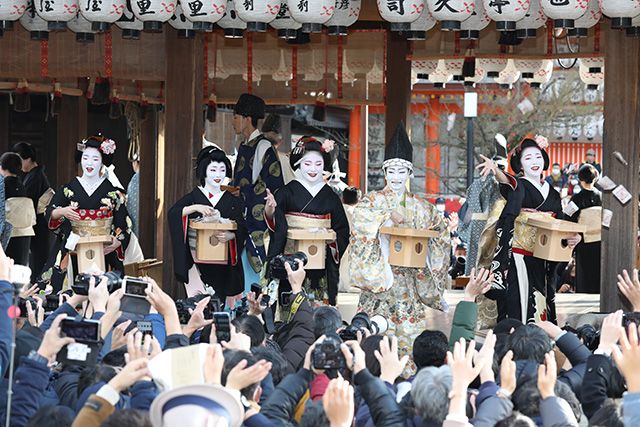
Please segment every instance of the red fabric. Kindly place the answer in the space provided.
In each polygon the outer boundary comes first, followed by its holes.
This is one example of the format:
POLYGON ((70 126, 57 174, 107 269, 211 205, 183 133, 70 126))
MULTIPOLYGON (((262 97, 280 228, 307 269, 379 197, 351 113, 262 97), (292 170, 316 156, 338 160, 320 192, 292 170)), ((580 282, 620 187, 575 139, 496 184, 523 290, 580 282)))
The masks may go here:
POLYGON ((228 242, 230 253, 230 261, 232 266, 236 266, 238 261, 237 252, 236 240, 234 239, 228 242))
POLYGON ((118 247, 115 252, 117 256, 120 261, 124 261, 125 256, 124 254, 124 250, 122 246, 122 245, 118 247))
POLYGON ((520 248, 513 247, 512 250, 512 252, 516 254, 520 254, 524 256, 533 256, 533 252, 530 252, 520 248))
POLYGON ((335 263, 338 264, 340 259, 339 249, 338 249, 336 240, 328 244, 331 251, 332 256, 335 263))
POLYGON ((61 218, 56 220, 52 219, 49 220, 48 227, 49 229, 54 230, 58 228, 62 225, 64 216, 63 218, 62 216, 61 218))
POLYGON ((267 226, 267 227, 271 232, 275 232, 275 220, 274 218, 268 219, 265 213, 264 215, 265 222, 267 226))
POLYGON ((330 380, 326 374, 323 373, 318 375, 311 381, 310 386, 310 398, 314 401, 322 399, 325 392, 328 387, 330 380))
POLYGON ((110 218, 113 216, 113 212, 107 208, 102 209, 92 210, 79 209, 78 212, 81 220, 92 220, 110 218))

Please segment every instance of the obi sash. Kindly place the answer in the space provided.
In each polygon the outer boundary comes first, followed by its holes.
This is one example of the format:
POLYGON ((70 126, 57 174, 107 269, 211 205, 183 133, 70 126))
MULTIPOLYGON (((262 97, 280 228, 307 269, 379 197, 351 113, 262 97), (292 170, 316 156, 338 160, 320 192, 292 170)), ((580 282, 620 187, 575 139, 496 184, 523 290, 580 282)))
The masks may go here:
POLYGON ((543 212, 535 210, 523 209, 515 220, 512 247, 514 252, 528 256, 532 256, 536 242, 537 228, 528 224, 528 219, 536 219, 543 220, 552 219, 555 215, 551 212, 543 212))

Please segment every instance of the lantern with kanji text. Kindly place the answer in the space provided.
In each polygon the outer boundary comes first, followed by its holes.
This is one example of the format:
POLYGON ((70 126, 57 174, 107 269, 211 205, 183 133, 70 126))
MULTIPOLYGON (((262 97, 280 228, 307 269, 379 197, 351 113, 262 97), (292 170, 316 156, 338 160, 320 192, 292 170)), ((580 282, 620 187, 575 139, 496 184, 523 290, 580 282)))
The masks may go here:
POLYGON ((530 0, 481 0, 486 10, 487 14, 492 20, 496 22, 496 29, 499 31, 512 31, 516 29, 516 22, 524 18, 528 11, 530 6, 530 0))
POLYGON ((601 0, 600 7, 603 14, 611 19, 611 27, 616 29, 623 28, 628 28, 632 26, 633 17, 640 15, 640 0, 601 0))
POLYGON ((35 41, 48 40, 49 36, 48 23, 36 13, 36 8, 33 0, 30 0, 28 4, 25 12, 20 19, 20 23, 26 30, 30 32, 30 39, 35 41))
POLYGON ((384 20, 390 23, 390 27, 391 31, 410 31, 410 24, 419 19, 423 11, 426 7, 425 0, 377 0, 377 5, 379 13, 384 20))
MULTIPOLYGON (((80 14, 88 21, 92 22, 92 28, 94 31, 101 32, 107 31, 112 24, 121 18, 126 8, 126 0, 81 0, 80 7, 80 14)), ((80 24, 81 20, 76 22, 80 24)))
POLYGON ((178 4, 178 0, 130 0, 131 7, 134 14, 139 20, 143 22, 143 29, 147 32, 158 33, 162 32, 162 27, 163 23, 169 21, 175 14, 178 4))
POLYGON ((223 17, 218 21, 218 25, 224 29, 224 36, 227 38, 242 38, 244 31, 247 27, 246 22, 242 21, 237 14, 235 2, 238 1, 243 1, 241 0, 228 0, 226 11, 223 17))
POLYGON ((463 40, 478 40, 480 36, 480 31, 487 27, 491 20, 487 14, 484 5, 483 1, 477 1, 475 9, 471 16, 466 20, 461 23, 460 34, 460 38, 463 40))
POLYGON ((361 8, 361 0, 336 0, 334 14, 324 25, 327 26, 329 35, 338 36, 344 36, 348 34, 348 27, 354 24, 358 19, 361 8))
POLYGON ((302 24, 302 31, 306 33, 316 33, 322 31, 322 25, 329 21, 335 12, 335 0, 287 0, 290 13, 294 20, 302 24))
POLYGON ((267 28, 267 24, 275 19, 279 12, 281 5, 280 0, 238 0, 235 5, 236 11, 239 18, 247 23, 247 31, 254 32, 265 32, 267 28))
POLYGON ((136 18, 128 4, 119 20, 116 22, 116 26, 122 29, 122 38, 129 40, 139 40, 142 31, 144 26, 142 22, 136 18))
POLYGON ((79 8, 78 0, 40 0, 35 3, 35 10, 38 15, 48 23, 48 31, 63 31, 67 28, 66 23, 72 19, 78 14, 79 8))
POLYGON ((286 0, 282 0, 281 3, 279 12, 275 19, 269 23, 270 26, 277 30, 277 34, 279 38, 292 40, 297 38, 298 31, 303 25, 293 19, 289 10, 288 4, 286 0))
POLYGON ((475 9, 476 0, 427 0, 427 6, 433 17, 441 23, 441 30, 446 31, 456 31, 460 29, 461 23, 470 17, 475 9))
POLYGON ((530 0, 529 10, 522 19, 516 22, 516 35, 518 39, 535 38, 537 35, 537 29, 541 27, 546 23, 547 19, 543 12, 540 4, 540 0, 530 0))
POLYGON ((600 21, 602 14, 599 3, 599 0, 588 0, 588 5, 587 10, 584 15, 577 19, 574 23, 575 28, 569 30, 568 33, 569 36, 582 38, 588 36, 588 29, 594 26, 600 21))
POLYGON ((194 23, 188 20, 187 19, 182 8, 179 3, 174 14, 168 22, 170 26, 177 30, 177 34, 178 38, 183 39, 191 39, 195 38, 194 23))
POLYGON ((180 0, 185 18, 193 23, 193 29, 196 31, 212 31, 214 24, 220 20, 223 17, 227 7, 227 0, 180 0))
POLYGON ((581 17, 587 11, 587 0, 540 0, 541 7, 544 14, 549 18, 553 20, 555 28, 565 28, 570 29, 575 27, 575 20, 581 17))

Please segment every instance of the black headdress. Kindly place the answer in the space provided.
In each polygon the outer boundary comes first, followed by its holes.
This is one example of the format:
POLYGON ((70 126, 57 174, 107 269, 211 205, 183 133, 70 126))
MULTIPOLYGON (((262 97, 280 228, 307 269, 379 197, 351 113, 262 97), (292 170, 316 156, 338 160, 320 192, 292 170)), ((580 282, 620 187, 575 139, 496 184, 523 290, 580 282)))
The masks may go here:
POLYGON ((87 148, 95 148, 101 153, 103 166, 104 165, 108 167, 112 164, 113 158, 116 148, 116 143, 112 140, 99 135, 97 136, 92 136, 83 140, 77 147, 76 158, 76 163, 80 163, 82 156, 82 152, 87 148))
POLYGON ((265 103, 263 99, 257 96, 245 93, 240 96, 234 108, 234 113, 246 117, 250 117, 256 119, 261 119, 265 117, 265 103))
POLYGON ((543 170, 547 170, 550 164, 550 160, 548 155, 545 149, 540 146, 534 139, 529 138, 525 138, 514 150, 512 156, 511 154, 510 163, 511 167, 516 174, 522 172, 521 157, 523 150, 527 148, 533 147, 539 149, 542 154, 544 161, 544 165, 543 170))
POLYGON ((332 171, 332 164, 331 153, 334 149, 334 142, 326 139, 324 143, 310 136, 303 136, 298 141, 292 151, 290 157, 290 164, 293 170, 299 169, 300 161, 305 154, 311 151, 316 151, 322 155, 324 162, 324 170, 328 172, 332 171))

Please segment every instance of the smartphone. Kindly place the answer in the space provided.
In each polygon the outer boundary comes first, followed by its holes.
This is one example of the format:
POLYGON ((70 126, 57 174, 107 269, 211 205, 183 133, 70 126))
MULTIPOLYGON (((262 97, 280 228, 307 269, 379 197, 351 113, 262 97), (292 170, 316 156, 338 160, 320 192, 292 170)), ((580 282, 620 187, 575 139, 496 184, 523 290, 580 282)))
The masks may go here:
POLYGON ((122 286, 124 290, 124 294, 129 296, 145 298, 146 296, 146 290, 149 286, 149 282, 143 279, 126 276, 123 278, 123 282, 122 286))
POLYGON ((136 321, 136 327, 140 333, 141 331, 143 335, 143 340, 146 335, 150 335, 153 336, 153 332, 152 323, 151 321, 139 320, 140 321, 136 321))
POLYGON ((100 322, 97 320, 69 318, 64 318, 60 324, 62 335, 68 337, 74 338, 78 342, 100 342, 100 322))
POLYGON ((229 313, 225 312, 215 312, 213 316, 216 329, 216 334, 217 342, 220 343, 223 341, 228 342, 231 340, 230 321, 230 317, 229 313))
POLYGON ((262 293, 262 287, 259 285, 255 283, 254 282, 251 286, 251 292, 253 292, 254 293, 256 297, 262 293))
POLYGON ((261 306, 268 307, 269 305, 270 300, 270 296, 268 294, 264 294, 261 298, 260 303, 261 306))

